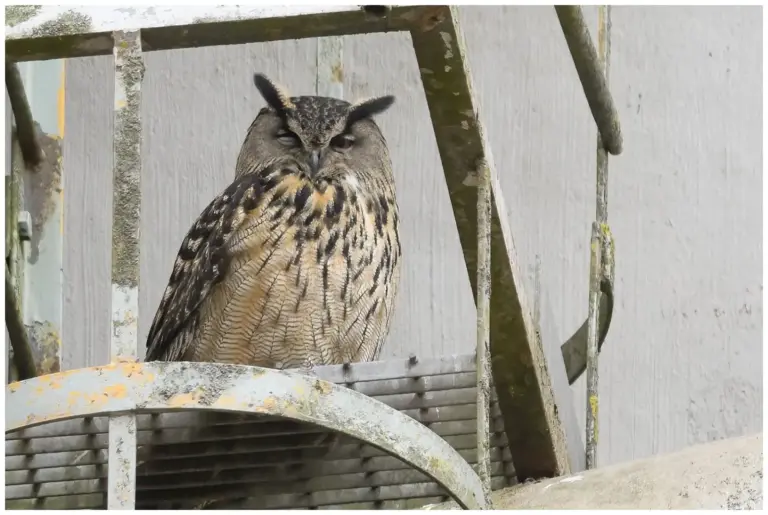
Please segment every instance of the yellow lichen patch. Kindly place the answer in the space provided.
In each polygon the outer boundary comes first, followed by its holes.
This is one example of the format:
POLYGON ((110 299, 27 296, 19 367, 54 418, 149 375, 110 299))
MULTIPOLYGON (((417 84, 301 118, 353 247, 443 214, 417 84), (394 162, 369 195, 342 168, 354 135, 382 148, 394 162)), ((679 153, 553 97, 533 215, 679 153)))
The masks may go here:
POLYGON ((124 398, 127 396, 127 389, 125 385, 121 384, 116 384, 118 385, 106 386, 103 393, 109 397, 117 399, 124 398))
POLYGON ((12 393, 16 392, 20 387, 21 385, 19 381, 11 383, 8 386, 8 390, 12 393))
POLYGON ((212 407, 222 407, 231 408, 235 407, 238 403, 235 397, 230 395, 225 395, 218 398, 215 402, 212 407))
POLYGON ((197 391, 192 393, 180 394, 175 395, 167 402, 170 407, 180 408, 182 407, 193 406, 197 404, 201 396, 201 392, 197 391))
POLYGON ((83 396, 86 402, 93 407, 105 405, 110 398, 104 393, 98 393, 96 394, 86 394, 83 396))
POLYGON ((61 374, 52 374, 48 376, 44 376, 47 380, 48 384, 48 388, 57 389, 61 388, 61 378, 62 380, 61 374))
POLYGON ((598 427, 599 427, 597 422, 598 418, 598 398, 595 394, 589 397, 589 403, 591 411, 595 425, 594 429, 595 433, 595 442, 599 441, 598 440, 598 427))
POLYGON ((73 408, 79 401, 81 397, 83 397, 82 393, 78 391, 73 391, 68 394, 67 401, 67 405, 71 408, 73 408))
POLYGON ((266 411, 274 411, 277 406, 277 400, 273 397, 268 397, 263 401, 263 406, 266 411))
POLYGON ((333 388, 331 384, 325 381, 320 380, 316 380, 314 384, 314 389, 320 393, 325 395, 330 394, 333 388))

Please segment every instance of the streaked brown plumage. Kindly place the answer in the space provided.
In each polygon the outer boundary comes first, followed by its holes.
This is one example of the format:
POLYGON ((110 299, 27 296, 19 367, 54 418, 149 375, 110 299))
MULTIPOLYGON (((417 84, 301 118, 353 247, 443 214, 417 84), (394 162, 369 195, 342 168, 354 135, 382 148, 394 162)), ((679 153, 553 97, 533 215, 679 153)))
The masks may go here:
POLYGON ((399 223, 390 158, 384 138, 372 117, 390 107, 393 97, 382 97, 353 105, 338 99, 309 96, 291 98, 263 76, 257 75, 254 82, 269 106, 262 109, 250 127, 238 158, 235 180, 202 212, 182 243, 169 281, 147 339, 147 360, 216 362, 287 368, 376 360, 389 328, 399 280, 401 252, 398 230, 399 223))
MULTIPOLYGON (((250 126, 238 158, 234 181, 205 208, 184 239, 148 336, 146 361, 194 361, 252 365, 280 369, 376 360, 389 329, 400 276, 401 249, 398 231, 399 221, 390 157, 384 137, 371 117, 386 110, 395 99, 386 96, 352 104, 336 99, 316 96, 290 97, 262 75, 255 75, 254 82, 267 103, 250 126)), ((227 507, 244 495, 261 497, 242 483, 222 493, 212 474, 210 486, 196 486, 193 498, 181 505, 212 508, 222 501, 227 507)), ((299 448, 333 446, 339 443, 338 435, 296 434, 287 436, 299 448)), ((286 472, 262 467, 264 477, 275 478, 286 472)), ((150 457, 154 445, 144 451, 150 457)), ((205 418, 210 422, 221 414, 205 418)))

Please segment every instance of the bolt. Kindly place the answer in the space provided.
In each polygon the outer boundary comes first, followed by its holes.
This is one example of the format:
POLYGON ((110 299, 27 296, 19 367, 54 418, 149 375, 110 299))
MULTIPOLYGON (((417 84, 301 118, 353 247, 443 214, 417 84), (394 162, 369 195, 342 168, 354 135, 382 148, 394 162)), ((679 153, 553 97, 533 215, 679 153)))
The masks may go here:
POLYGON ((19 237, 21 241, 27 241, 31 240, 32 232, 32 226, 31 215, 29 211, 20 211, 19 214, 18 225, 18 229, 19 237))

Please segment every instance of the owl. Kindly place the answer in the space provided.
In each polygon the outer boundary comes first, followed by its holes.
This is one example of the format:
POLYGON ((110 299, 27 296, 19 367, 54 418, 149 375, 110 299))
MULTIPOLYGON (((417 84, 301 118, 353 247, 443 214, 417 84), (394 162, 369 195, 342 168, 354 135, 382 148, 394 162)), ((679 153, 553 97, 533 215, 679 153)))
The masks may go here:
MULTIPOLYGON (((399 284, 402 252, 399 234, 399 218, 391 161, 386 141, 373 117, 391 107, 395 97, 384 96, 351 104, 343 100, 316 96, 292 97, 263 75, 255 74, 254 83, 266 103, 250 125, 236 163, 235 178, 202 212, 183 239, 168 283, 148 335, 145 361, 188 361, 250 365, 277 369, 298 368, 307 373, 313 366, 377 360, 389 329, 399 284)), ((200 488, 194 493, 207 499, 194 507, 211 509, 220 501, 239 500, 245 488, 235 486, 231 493, 207 496, 200 488)), ((338 435, 291 435, 298 447, 306 447, 306 437, 312 437, 311 446, 338 446, 338 435)), ((279 476, 277 470, 264 475, 279 476)))
POLYGON ((395 97, 384 96, 352 104, 342 100, 315 96, 292 97, 266 77, 256 73, 253 81, 267 104, 251 124, 237 160, 235 178, 201 213, 183 240, 147 339, 146 361, 190 361, 251 365, 279 369, 377 360, 389 329, 400 277, 401 251, 398 210, 391 161, 386 141, 373 117, 391 107, 395 97))

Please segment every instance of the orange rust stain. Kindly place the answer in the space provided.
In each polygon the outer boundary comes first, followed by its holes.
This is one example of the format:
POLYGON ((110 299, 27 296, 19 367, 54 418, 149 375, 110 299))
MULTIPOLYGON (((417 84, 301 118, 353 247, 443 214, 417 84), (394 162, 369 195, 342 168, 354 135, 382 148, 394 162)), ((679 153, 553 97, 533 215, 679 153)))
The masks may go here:
POLYGON ((121 384, 114 385, 105 387, 104 394, 109 397, 117 399, 124 398, 127 396, 127 389, 125 385, 121 384))

